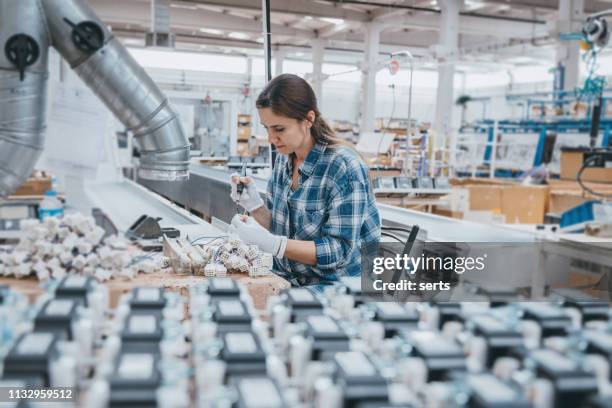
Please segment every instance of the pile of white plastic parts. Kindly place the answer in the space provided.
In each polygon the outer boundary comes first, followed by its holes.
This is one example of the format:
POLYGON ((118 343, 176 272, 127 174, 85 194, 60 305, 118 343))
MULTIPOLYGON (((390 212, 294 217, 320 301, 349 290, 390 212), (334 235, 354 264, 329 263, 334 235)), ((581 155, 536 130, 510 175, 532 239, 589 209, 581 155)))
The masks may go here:
POLYGON ((224 276, 228 270, 244 273, 248 273, 250 277, 257 277, 269 275, 273 266, 273 259, 271 254, 259 251, 258 247, 254 245, 247 245, 235 237, 231 236, 226 242, 217 245, 211 244, 206 245, 203 247, 208 262, 204 268, 204 275, 209 277, 218 276, 224 276))
POLYGON ((0 250, 0 276, 26 277, 33 274, 40 280, 46 280, 50 278, 61 278, 68 274, 76 274, 95 277, 98 281, 105 281, 112 278, 132 279, 138 272, 151 273, 160 269, 160 261, 152 260, 142 252, 130 247, 127 239, 117 236, 110 236, 104 239, 105 231, 97 225, 92 217, 76 214, 69 214, 60 219, 52 217, 47 218, 43 221, 33 220, 22 221, 21 225, 24 235, 16 247, 0 250))

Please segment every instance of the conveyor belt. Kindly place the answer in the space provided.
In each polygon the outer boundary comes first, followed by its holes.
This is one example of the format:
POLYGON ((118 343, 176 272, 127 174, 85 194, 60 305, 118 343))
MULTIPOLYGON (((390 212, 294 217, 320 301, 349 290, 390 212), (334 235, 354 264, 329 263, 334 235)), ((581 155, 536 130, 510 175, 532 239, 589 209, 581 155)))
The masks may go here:
POLYGON ((87 188, 87 193, 93 203, 105 213, 113 222, 117 228, 124 231, 130 227, 139 216, 146 214, 155 217, 161 217, 160 226, 166 227, 190 224, 205 224, 205 221, 194 216, 135 183, 128 180, 121 182, 100 184, 87 188))
MULTIPOLYGON (((198 164, 191 164, 191 175, 189 181, 172 183, 144 180, 138 180, 141 184, 177 203, 204 214, 215 217, 225 222, 229 222, 235 213, 235 205, 229 197, 230 187, 228 170, 218 169, 198 164)), ((384 222, 407 226, 416 224, 426 231, 428 240, 444 242, 532 242, 536 239, 533 234, 499 226, 488 225, 444 217, 383 204, 377 204, 384 222)), ((258 189, 263 195, 267 184, 266 180, 254 176, 258 189)))

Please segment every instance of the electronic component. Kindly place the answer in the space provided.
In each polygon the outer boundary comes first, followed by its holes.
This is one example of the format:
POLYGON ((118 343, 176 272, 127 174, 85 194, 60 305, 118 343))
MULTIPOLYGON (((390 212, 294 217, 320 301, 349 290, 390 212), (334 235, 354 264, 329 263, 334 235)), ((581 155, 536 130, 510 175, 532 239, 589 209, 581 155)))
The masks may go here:
POLYGON ((340 280, 341 285, 343 285, 346 290, 348 294, 352 295, 354 298, 354 303, 356 307, 366 302, 367 300, 363 292, 361 284, 361 277, 341 277, 340 280))
POLYGON ((222 335, 223 343, 223 349, 220 357, 226 364, 226 370, 227 380, 237 377, 246 376, 261 376, 266 374, 266 355, 262 348, 260 343, 254 333, 250 332, 230 332, 222 335))
POLYGON ((170 238, 176 238, 180 236, 180 232, 174 228, 162 228, 159 223, 161 219, 145 215, 141 215, 129 228, 124 235, 133 240, 144 240, 157 239, 164 235, 170 238))
POLYGON ((223 277, 221 278, 214 278, 209 280, 207 289, 206 293, 212 298, 229 297, 240 297, 240 289, 237 283, 232 279, 228 277, 223 277))
POLYGON ((247 307, 240 299, 222 299, 215 301, 215 311, 213 317, 214 322, 218 324, 217 329, 220 332, 250 331, 252 319, 247 307))
POLYGON ((571 325, 571 319, 564 311, 550 304, 544 303, 526 303, 521 305, 524 313, 523 319, 536 321, 542 330, 542 337, 565 335, 567 334, 567 330, 571 325))
POLYGON ((288 406, 277 383, 271 378, 262 376, 254 378, 240 378, 232 382, 238 393, 238 397, 237 408, 259 408, 263 407, 270 408, 284 408, 288 406))
POLYGON ((466 377, 465 382, 469 389, 470 396, 467 406, 471 408, 530 408, 531 405, 519 390, 502 381, 493 375, 486 373, 484 374, 474 374, 466 377))
POLYGON ((71 275, 63 278, 55 290, 55 298, 62 298, 73 299, 78 301, 85 306, 88 306, 88 294, 94 290, 95 284, 95 280, 91 277, 76 275, 71 275))
POLYGON ((406 330, 417 327, 419 319, 418 313, 412 309, 409 310, 404 306, 394 302, 375 302, 374 320, 382 323, 385 330, 385 337, 390 338, 396 335, 401 330, 406 330))
POLYGON ((55 334, 46 332, 34 332, 32 333, 27 333, 18 338, 4 360, 4 379, 31 379, 41 381, 47 387, 51 385, 51 365, 59 356, 57 345, 58 338, 55 334))
POLYGON ((450 321, 463 321, 462 311, 461 308, 461 304, 456 302, 434 301, 430 302, 432 306, 437 308, 439 312, 439 328, 441 329, 444 325, 446 323, 450 321))
POLYGON ((132 314, 127 316, 123 328, 120 333, 122 345, 122 350, 126 352, 137 352, 141 351, 151 353, 155 353, 159 352, 159 344, 163 337, 163 332, 159 315, 155 314, 146 314, 140 313, 138 314, 132 314))
POLYGON ((495 307, 504 306, 513 301, 517 300, 518 295, 515 290, 501 287, 478 287, 477 293, 485 296, 489 301, 491 307, 495 307))
POLYGON ((159 288, 143 288, 133 288, 129 302, 132 313, 149 313, 153 312, 161 314, 162 310, 166 305, 166 300, 163 289, 159 288))
POLYGON ((548 379, 552 382, 554 389, 554 407, 575 407, 580 406, 587 399, 590 394, 598 392, 598 384, 594 373, 586 371, 576 362, 558 352, 548 349, 539 349, 531 352, 529 356, 530 360, 534 363, 536 376, 548 379))
POLYGON ((609 306, 608 302, 595 298, 581 291, 573 289, 555 289, 551 292, 563 298, 563 306, 578 309, 581 313, 583 322, 595 320, 609 320, 609 306))
POLYGON ((367 403, 377 403, 384 404, 388 403, 388 390, 387 383, 369 358, 362 352, 352 351, 350 352, 339 352, 334 355, 333 362, 336 368, 335 373, 335 383, 341 385, 344 403, 343 406, 352 407, 367 403))
POLYGON ((57 335, 60 339, 73 340, 73 325, 78 318, 77 311, 79 302, 72 299, 49 299, 42 307, 34 319, 34 330, 37 331, 51 332, 57 335))
POLYGON ((329 359, 334 354, 339 351, 349 351, 349 337, 346 333, 340 326, 336 320, 326 315, 313 315, 306 318, 307 329, 306 334, 313 342, 312 347, 312 360, 316 361, 329 359))
MULTIPOLYGON (((605 332, 599 331, 588 331, 584 333, 587 344, 586 353, 590 353, 599 354, 604 356, 610 361, 612 361, 612 333, 605 332)), ((612 378, 612 372, 611 374, 611 380, 612 378)))
POLYGON ((286 299, 285 303, 290 309, 290 322, 300 322, 305 320, 309 315, 318 314, 322 314, 323 305, 320 299, 307 289, 303 288, 297 288, 293 289, 290 289, 285 292, 286 299))
POLYGON ((402 331, 402 335, 413 347, 412 354, 417 357, 423 359, 428 371, 428 381, 438 381, 444 379, 446 375, 453 371, 465 371, 466 367, 466 358, 462 349, 457 343, 444 337, 439 332, 421 332, 403 333, 402 331))
POLYGON ((513 330, 501 321, 494 317, 489 315, 479 315, 471 318, 470 322, 473 326, 474 334, 484 338, 487 346, 486 365, 490 368, 497 358, 507 355, 508 351, 514 348, 522 347, 524 343, 522 334, 517 330, 513 330))
POLYGON ((132 352, 128 353, 122 353, 118 356, 113 373, 110 379, 110 407, 142 406, 146 406, 150 407, 157 406, 157 390, 161 383, 161 375, 158 368, 159 362, 159 358, 155 353, 137 352, 132 352))

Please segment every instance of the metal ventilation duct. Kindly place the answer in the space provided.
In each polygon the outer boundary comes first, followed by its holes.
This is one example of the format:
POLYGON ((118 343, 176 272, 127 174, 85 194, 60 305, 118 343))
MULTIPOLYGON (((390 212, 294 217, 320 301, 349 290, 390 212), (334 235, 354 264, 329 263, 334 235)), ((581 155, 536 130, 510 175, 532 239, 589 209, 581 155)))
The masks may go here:
POLYGON ((87 4, 81 0, 1 0, 0 5, 0 45, 5 46, 0 55, 0 195, 10 194, 29 176, 42 150, 45 125, 46 88, 48 76, 48 45, 54 46, 80 77, 126 127, 132 131, 141 150, 139 175, 144 178, 163 180, 174 180, 187 178, 189 174, 189 143, 166 97, 120 43, 112 35, 87 4))

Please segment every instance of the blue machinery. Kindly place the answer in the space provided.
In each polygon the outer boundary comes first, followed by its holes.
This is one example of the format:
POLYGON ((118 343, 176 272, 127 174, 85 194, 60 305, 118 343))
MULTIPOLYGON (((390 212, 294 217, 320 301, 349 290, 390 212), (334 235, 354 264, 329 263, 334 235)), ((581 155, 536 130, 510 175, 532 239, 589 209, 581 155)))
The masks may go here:
MULTIPOLYGON (((558 173, 558 165, 560 146, 588 146, 588 137, 591 125, 591 121, 587 119, 583 120, 569 119, 557 119, 552 122, 540 118, 515 121, 506 120, 495 122, 491 120, 481 120, 475 126, 463 128, 459 133, 465 137, 470 134, 477 135, 486 135, 486 144, 484 150, 484 154, 480 163, 470 163, 474 165, 490 165, 494 163, 493 152, 495 141, 495 129, 497 125, 497 134, 503 138, 513 135, 529 136, 537 137, 537 142, 533 140, 535 146, 530 167, 534 167, 543 163, 546 145, 547 134, 557 134, 551 168, 552 173, 558 173), (575 138, 569 135, 575 134, 575 138)), ((612 117, 605 117, 603 113, 599 126, 599 134, 597 146, 602 147, 609 147, 612 143, 612 117)), ((495 176, 500 177, 515 176, 528 169, 525 165, 516 167, 507 165, 510 163, 495 165, 495 176)), ((527 107, 535 104, 567 102, 564 98, 574 93, 567 93, 557 100, 527 100, 527 107)), ((606 103, 612 104, 612 97, 603 97, 604 108, 606 103)), ((513 146, 507 140, 503 142, 507 146, 513 146)), ((587 117, 591 116, 587 111, 587 117)))

